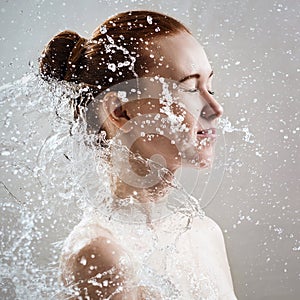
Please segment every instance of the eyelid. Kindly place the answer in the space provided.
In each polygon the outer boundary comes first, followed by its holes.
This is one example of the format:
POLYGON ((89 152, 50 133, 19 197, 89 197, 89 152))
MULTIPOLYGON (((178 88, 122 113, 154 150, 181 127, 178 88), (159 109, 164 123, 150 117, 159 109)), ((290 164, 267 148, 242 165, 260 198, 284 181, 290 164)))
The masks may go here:
POLYGON ((192 87, 185 84, 183 84, 181 83, 178 87, 179 90, 183 92, 188 92, 193 93, 200 92, 201 94, 201 90, 196 87, 192 87))
POLYGON ((192 93, 196 92, 200 92, 200 90, 196 88, 192 88, 187 90, 189 91, 187 92, 192 92, 192 93))
POLYGON ((182 85, 181 84, 178 88, 179 91, 186 92, 194 93, 196 92, 200 92, 200 90, 196 88, 190 88, 186 86, 182 85))
MULTIPOLYGON (((200 90, 196 88, 192 88, 190 89, 183 89, 187 92, 193 93, 200 92, 201 94, 201 90, 200 90)), ((207 90, 209 94, 214 95, 214 92, 210 90, 207 90)))

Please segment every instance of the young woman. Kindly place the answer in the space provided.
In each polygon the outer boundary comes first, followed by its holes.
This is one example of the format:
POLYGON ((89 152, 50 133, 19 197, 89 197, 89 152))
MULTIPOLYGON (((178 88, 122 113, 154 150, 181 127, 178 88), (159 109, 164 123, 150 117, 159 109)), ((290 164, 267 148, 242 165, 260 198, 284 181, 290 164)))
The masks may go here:
MULTIPOLYGON (((86 39, 71 31, 65 31, 55 36, 47 45, 40 60, 40 71, 43 76, 72 82, 88 87, 92 94, 84 97, 76 104, 76 118, 83 114, 87 124, 88 133, 95 134, 105 132, 105 141, 121 141, 135 156, 122 157, 128 155, 111 147, 111 189, 114 208, 118 207, 118 218, 107 218, 104 224, 95 212, 88 215, 72 232, 65 243, 61 263, 63 284, 75 293, 67 299, 235 299, 223 236, 219 227, 212 219, 197 214, 187 228, 181 224, 183 218, 165 213, 166 206, 163 205, 170 196, 169 189, 174 173, 182 166, 205 168, 211 164, 216 136, 215 122, 222 115, 223 109, 213 96, 211 89, 213 72, 202 47, 183 24, 168 16, 156 12, 144 11, 130 11, 114 15, 95 30, 91 39, 86 39), (121 218, 129 211, 120 204, 124 198, 142 206, 129 216, 133 222, 121 218), (150 166, 149 161, 155 161, 156 171, 150 166), (161 175, 159 166, 168 171, 161 175)), ((102 141, 103 150, 108 145, 102 141)))

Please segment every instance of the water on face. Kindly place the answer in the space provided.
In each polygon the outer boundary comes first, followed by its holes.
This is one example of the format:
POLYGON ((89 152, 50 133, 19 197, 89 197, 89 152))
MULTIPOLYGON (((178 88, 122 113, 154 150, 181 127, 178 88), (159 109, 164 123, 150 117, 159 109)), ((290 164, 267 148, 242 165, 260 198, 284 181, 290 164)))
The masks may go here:
MULTIPOLYGON (((145 286, 159 293, 163 299, 213 299, 217 299, 218 295, 213 278, 204 272, 196 276, 197 263, 191 264, 176 254, 176 243, 184 232, 188 231, 194 218, 204 218, 201 202, 186 191, 175 177, 170 181, 166 180, 168 171, 158 163, 150 160, 146 163, 158 179, 164 180, 169 190, 168 197, 157 203, 144 206, 131 197, 127 198, 116 207, 110 189, 109 174, 116 172, 106 161, 112 150, 117 153, 114 165, 122 165, 124 155, 133 155, 128 150, 112 140, 108 142, 108 148, 99 147, 98 136, 86 134, 86 123, 74 120, 73 109, 70 105, 70 99, 75 99, 81 93, 74 86, 55 82, 47 83, 34 74, 29 74, 17 81, 1 87, 1 118, 2 122, 1 153, 1 217, 0 222, 1 248, 0 271, 2 296, 6 299, 55 299, 64 292, 69 293, 75 291, 66 291, 59 279, 60 274, 59 261, 62 251, 73 253, 80 249, 80 244, 72 245, 72 234, 66 239, 75 226, 81 221, 77 229, 88 224, 105 224, 126 250, 133 252, 137 267, 135 280, 131 284, 138 286, 145 286), (149 228, 148 224, 149 218, 153 221, 153 227, 149 228), (145 208, 149 214, 145 215, 145 208)), ((235 130, 227 119, 221 123, 224 132, 235 130)), ((88 258, 82 257, 82 264, 88 263, 88 258)), ((223 166, 216 164, 216 169, 223 166)), ((84 241, 84 233, 80 241, 84 241)), ((132 156, 139 160, 143 158, 132 156)), ((172 113, 169 109, 170 118, 172 113)))

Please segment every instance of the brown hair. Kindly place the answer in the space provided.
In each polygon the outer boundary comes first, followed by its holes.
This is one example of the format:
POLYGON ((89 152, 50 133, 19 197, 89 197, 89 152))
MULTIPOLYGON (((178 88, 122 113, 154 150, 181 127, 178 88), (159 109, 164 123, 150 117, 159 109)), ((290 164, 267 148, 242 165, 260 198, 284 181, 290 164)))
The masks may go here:
POLYGON ((52 39, 46 46, 39 60, 40 66, 40 73, 45 77, 50 77, 62 80, 98 86, 100 91, 104 90, 113 85, 125 80, 129 80, 144 74, 145 69, 149 69, 154 61, 147 56, 143 54, 149 42, 155 38, 178 33, 184 31, 191 33, 183 24, 171 17, 157 12, 147 11, 127 11, 116 15, 108 19, 93 32, 92 38, 88 40, 71 31, 64 31, 56 35, 52 39))

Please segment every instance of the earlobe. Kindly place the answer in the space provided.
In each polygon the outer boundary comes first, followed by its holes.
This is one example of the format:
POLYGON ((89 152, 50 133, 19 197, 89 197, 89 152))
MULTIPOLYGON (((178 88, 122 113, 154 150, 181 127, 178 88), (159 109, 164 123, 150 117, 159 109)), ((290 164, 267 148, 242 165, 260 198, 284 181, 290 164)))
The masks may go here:
POLYGON ((131 119, 128 115, 126 110, 122 104, 122 103, 116 92, 109 92, 104 96, 103 101, 103 106, 107 117, 110 121, 112 123, 118 128, 126 132, 130 131, 128 127, 129 126, 122 127, 131 119))

